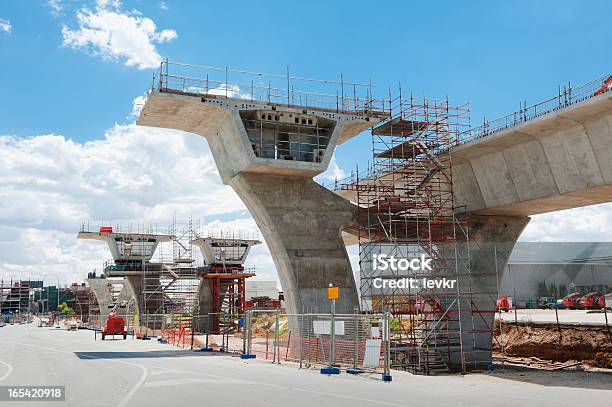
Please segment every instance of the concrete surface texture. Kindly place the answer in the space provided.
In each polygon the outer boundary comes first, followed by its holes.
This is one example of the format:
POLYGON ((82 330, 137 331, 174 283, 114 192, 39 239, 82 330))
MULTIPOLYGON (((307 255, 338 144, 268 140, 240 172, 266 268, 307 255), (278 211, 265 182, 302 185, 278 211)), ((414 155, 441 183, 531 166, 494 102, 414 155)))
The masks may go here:
MULTIPOLYGON (((223 182, 230 185, 246 204, 258 225, 270 249, 286 298, 288 313, 307 311, 316 312, 329 312, 329 306, 326 295, 327 286, 331 283, 341 288, 341 300, 338 304, 338 312, 353 312, 358 305, 358 298, 349 260, 341 238, 341 230, 354 222, 355 214, 351 204, 314 183, 312 178, 327 168, 336 145, 345 141, 371 126, 377 120, 366 116, 341 114, 324 109, 300 108, 230 98, 200 97, 153 91, 144 106, 137 123, 143 125, 177 129, 197 134, 207 139, 223 182), (287 142, 278 142, 281 137, 280 127, 274 127, 259 135, 263 141, 261 145, 248 126, 249 121, 243 118, 255 112, 259 118, 262 112, 269 112, 272 119, 278 117, 281 122, 289 117, 295 118, 295 124, 304 115, 321 123, 329 132, 329 138, 316 153, 308 143, 303 144, 311 155, 291 152, 291 159, 276 153, 287 146, 287 142), (265 150, 265 140, 274 140, 273 151, 265 150)), ((299 138, 294 143, 302 145, 299 138)))
MULTIPOLYGON (((305 406, 322 405, 345 406, 391 406, 395 407, 418 406, 446 407, 454 405, 489 406, 496 401, 504 405, 522 407, 538 405, 573 406, 587 404, 593 407, 609 406, 612 395, 612 380, 609 375, 585 372, 541 372, 508 370, 462 376, 416 376, 403 372, 394 372, 392 383, 382 383, 378 375, 354 377, 344 373, 332 377, 319 374, 318 370, 301 370, 294 364, 277 365, 256 360, 246 362, 234 357, 178 349, 154 341, 122 340, 94 341, 92 331, 69 331, 50 328, 38 328, 32 324, 0 327, 0 385, 20 386, 29 385, 66 385, 66 402, 53 402, 53 406, 126 406, 191 405, 195 403, 210 406, 305 406)), ((3 404, 9 406, 37 406, 45 403, 23 401, 3 404)))
POLYGON ((113 300, 112 295, 108 287, 108 284, 121 284, 122 288, 117 299, 117 310, 119 315, 123 314, 122 310, 127 310, 127 308, 119 308, 119 304, 123 302, 128 303, 131 301, 135 301, 134 294, 130 285, 124 280, 119 280, 113 279, 113 280, 98 278, 88 278, 87 283, 90 288, 91 288, 98 303, 100 311, 100 318, 103 324, 104 323, 112 309, 108 307, 111 305, 113 300))
POLYGON ((525 216, 612 201, 612 95, 606 93, 592 98, 586 101, 546 115, 500 132, 457 147, 452 150, 453 174, 458 204, 466 205, 468 211, 486 214, 525 216))
POLYGON ((149 329, 160 329, 162 325, 163 299, 163 292, 160 281, 159 275, 153 276, 148 276, 145 281, 141 275, 129 275, 124 277, 126 283, 134 294, 135 303, 139 316, 147 316, 145 317, 140 317, 140 326, 145 326, 149 329), (147 286, 145 291, 145 283, 147 286))
POLYGON ((168 242, 176 238, 170 235, 163 235, 139 233, 105 233, 81 231, 77 236, 78 239, 95 240, 103 241, 107 243, 113 259, 117 262, 126 261, 150 261, 159 243, 168 242))
POLYGON ((340 297, 336 304, 337 313, 353 313, 358 304, 357 292, 351 267, 346 250, 340 235, 341 229, 355 221, 355 210, 352 204, 319 185, 309 178, 301 178, 278 175, 265 175, 244 173, 234 178, 230 183, 249 209, 266 239, 277 268, 281 285, 285 294, 285 302, 288 313, 314 312, 330 312, 329 303, 327 299, 327 288, 330 283, 340 288, 340 297))
MULTIPOLYGON (((519 236, 529 221, 528 217, 495 216, 469 215, 467 218, 469 234, 469 241, 460 245, 469 244, 470 266, 469 275, 463 275, 460 269, 458 285, 460 291, 464 293, 459 300, 461 309, 460 316, 463 334, 462 339, 463 348, 468 366, 472 365, 478 368, 486 368, 491 360, 492 332, 495 304, 499 285, 503 278, 504 271, 511 252, 519 236)), ((454 353, 455 358, 460 354, 454 353)), ((453 361, 458 364, 458 359, 453 361)))

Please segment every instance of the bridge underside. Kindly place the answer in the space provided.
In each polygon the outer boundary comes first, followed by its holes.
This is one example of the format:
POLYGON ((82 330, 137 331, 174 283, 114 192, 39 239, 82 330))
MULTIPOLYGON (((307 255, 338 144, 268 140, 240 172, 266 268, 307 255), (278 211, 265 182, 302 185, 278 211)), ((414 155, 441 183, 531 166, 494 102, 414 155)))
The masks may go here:
POLYGON ((612 202, 612 95, 606 93, 571 107, 552 113, 500 132, 457 147, 452 152, 456 199, 458 203, 466 206, 469 212, 494 215, 527 216, 608 202, 612 202))

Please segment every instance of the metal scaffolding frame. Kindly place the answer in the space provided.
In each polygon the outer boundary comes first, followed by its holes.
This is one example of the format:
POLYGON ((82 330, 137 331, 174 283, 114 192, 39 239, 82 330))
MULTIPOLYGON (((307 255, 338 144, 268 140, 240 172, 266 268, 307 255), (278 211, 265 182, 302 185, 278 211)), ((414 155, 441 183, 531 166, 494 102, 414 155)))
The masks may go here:
POLYGON ((143 315, 139 315, 140 321, 144 322, 146 327, 153 326, 159 329, 166 328, 167 321, 177 321, 190 327, 192 317, 198 313, 198 300, 197 296, 202 272, 202 265, 197 254, 198 250, 192 243, 197 236, 201 223, 190 218, 185 221, 178 221, 175 216, 166 234, 176 237, 169 243, 170 248, 164 247, 163 242, 158 249, 157 262, 143 262, 141 271, 142 283, 141 303, 145 311, 143 315))
POLYGON ((362 310, 373 312, 390 311, 393 316, 392 323, 391 351, 394 366, 425 374, 440 372, 470 370, 474 356, 466 357, 475 347, 463 347, 468 342, 475 344, 477 335, 491 333, 493 327, 485 331, 474 328, 479 325, 475 320, 485 312, 495 312, 495 298, 491 302, 491 309, 477 311, 474 298, 490 298, 494 294, 474 291, 471 280, 477 277, 470 270, 470 239, 465 216, 455 202, 453 190, 452 165, 450 150, 459 142, 459 137, 469 126, 469 105, 451 106, 448 101, 402 96, 400 87, 399 96, 394 99, 390 96, 387 104, 393 113, 390 118, 372 128, 373 162, 369 173, 374 175, 365 179, 357 178, 340 185, 340 189, 354 191, 359 214, 360 292, 362 310), (414 258, 424 255, 431 259, 432 270, 381 270, 373 267, 374 255, 384 254, 398 258, 414 258), (452 279, 456 281, 453 289, 434 289, 417 285, 425 279, 452 279), (373 283, 392 279, 413 279, 415 286, 376 287, 373 283))
POLYGON ((10 313, 14 317, 20 317, 24 315, 28 318, 31 313, 31 295, 33 291, 29 280, 26 285, 23 281, 15 280, 11 279, 7 281, 3 279, 0 280, 0 315, 5 315, 10 313))

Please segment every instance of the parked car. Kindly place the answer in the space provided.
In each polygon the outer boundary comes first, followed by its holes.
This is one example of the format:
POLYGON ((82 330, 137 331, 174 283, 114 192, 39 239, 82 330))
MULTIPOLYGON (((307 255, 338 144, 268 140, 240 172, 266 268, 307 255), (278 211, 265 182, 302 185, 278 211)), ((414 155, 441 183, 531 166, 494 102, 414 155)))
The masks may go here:
POLYGON ((38 324, 38 327, 48 326, 47 327, 51 325, 50 322, 50 318, 47 316, 42 316, 44 317, 40 317, 38 324))
POLYGON ((555 305, 556 308, 559 309, 565 309, 565 305, 563 303, 563 299, 557 299, 555 305))
POLYGON ((69 331, 75 330, 75 332, 78 328, 78 326, 77 321, 73 320, 71 320, 67 322, 66 326, 69 331))
POLYGON ((498 298, 496 305, 496 311, 499 312, 499 311, 508 312, 512 309, 512 298, 509 296, 503 296, 498 298))
POLYGON ((599 293, 595 292, 592 292, 587 294, 580 298, 577 302, 577 308, 586 309, 597 309, 597 303, 600 297, 599 293))
POLYGON ((556 298, 552 297, 540 297, 538 300, 538 308, 543 309, 554 309, 556 306, 557 302, 556 298))
POLYGON ((570 309, 576 309, 577 307, 577 303, 582 296, 582 294, 577 292, 575 292, 569 294, 563 298, 562 303, 565 308, 570 309))

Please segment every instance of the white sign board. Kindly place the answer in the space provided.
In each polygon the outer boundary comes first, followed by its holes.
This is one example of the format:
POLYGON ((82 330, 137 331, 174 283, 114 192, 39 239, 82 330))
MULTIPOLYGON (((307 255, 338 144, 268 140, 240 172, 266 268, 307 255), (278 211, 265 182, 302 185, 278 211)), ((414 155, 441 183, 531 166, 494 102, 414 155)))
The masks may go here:
POLYGON ((367 339, 366 341, 364 357, 363 366, 365 368, 375 368, 379 367, 380 361, 380 357, 382 340, 378 339, 367 339))
POLYGON ((374 338, 379 338, 380 336, 380 331, 379 327, 371 327, 371 337, 374 338))
MULTIPOLYGON (((331 335, 331 321, 327 320, 317 320, 313 322, 313 327, 315 335, 331 335)), ((335 335, 341 336, 344 335, 344 321, 335 321, 335 335)))

